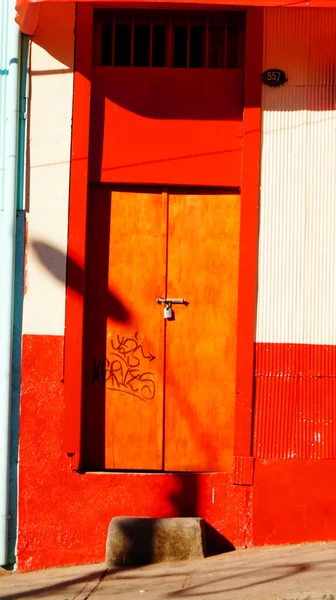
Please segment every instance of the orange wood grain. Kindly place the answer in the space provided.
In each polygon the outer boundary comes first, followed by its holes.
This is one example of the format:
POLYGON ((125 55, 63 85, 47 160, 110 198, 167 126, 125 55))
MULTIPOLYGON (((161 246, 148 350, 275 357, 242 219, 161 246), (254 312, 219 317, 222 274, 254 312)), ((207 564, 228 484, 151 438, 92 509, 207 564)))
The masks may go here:
POLYGON ((162 469, 163 401, 163 390, 164 326, 160 309, 156 302, 165 281, 166 223, 166 200, 162 193, 138 193, 133 191, 121 192, 114 191, 112 195, 109 264, 109 285, 126 303, 132 319, 126 323, 116 323, 110 316, 107 321, 107 343, 106 354, 115 368, 115 377, 106 382, 106 468, 127 469, 162 469), (124 343, 123 349, 114 354, 110 344, 118 348, 118 337, 134 340, 124 343), (127 352, 137 345, 143 347, 132 353, 127 352), (128 377, 122 385, 121 378, 127 371, 128 377), (125 349, 124 362, 119 357, 121 351, 125 349), (147 359, 151 355, 155 358, 147 359))
MULTIPOLYGON (((94 369, 96 374, 93 382, 91 374, 86 395, 91 397, 92 406, 100 404, 100 419, 95 431, 91 430, 94 436, 96 445, 100 446, 99 431, 104 443, 104 466, 108 469, 136 470, 141 469, 162 470, 164 324, 161 311, 156 301, 165 284, 166 250, 166 198, 159 192, 145 193, 134 191, 111 191, 102 187, 95 189, 94 205, 89 215, 96 221, 95 232, 91 231, 91 254, 87 285, 88 308, 87 313, 87 326, 90 330, 85 351, 91 362, 95 359, 94 369)), ((85 429, 88 438, 90 431, 90 422, 85 429)), ((97 419, 91 408, 91 419, 97 419)), ((88 222, 88 228, 92 230, 92 223, 88 222)))
POLYGON ((175 306, 175 320, 167 322, 166 339, 165 443, 165 469, 181 471, 230 471, 232 467, 234 431, 235 377, 239 245, 240 197, 236 195, 200 194, 169 194, 168 260, 168 296, 185 298, 190 304, 186 306, 175 306))

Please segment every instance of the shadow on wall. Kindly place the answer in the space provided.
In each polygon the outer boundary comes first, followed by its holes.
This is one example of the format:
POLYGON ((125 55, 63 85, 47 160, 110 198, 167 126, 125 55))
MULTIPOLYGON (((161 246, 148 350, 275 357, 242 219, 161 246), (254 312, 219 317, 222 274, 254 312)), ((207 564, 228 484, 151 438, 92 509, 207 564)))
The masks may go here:
MULTIPOLYGON (((41 241, 34 241, 30 243, 39 260, 46 270, 52 274, 55 278, 63 284, 65 284, 66 274, 66 267, 67 259, 63 252, 41 241)), ((114 292, 109 291, 108 296, 107 315, 119 322, 130 322, 131 318, 128 310, 120 299, 116 296, 114 292)), ((68 269, 70 266, 72 272, 71 283, 71 287, 76 293, 81 294, 83 275, 83 270, 75 261, 68 257, 68 269)))
POLYGON ((37 28, 32 39, 34 44, 40 47, 57 61, 60 65, 55 65, 56 69, 38 70, 32 70, 30 75, 34 76, 58 74, 62 74, 73 71, 73 62, 74 58, 73 54, 74 44, 74 26, 76 10, 76 3, 67 2, 60 5, 57 3, 42 3, 39 8, 39 19, 37 28), (69 24, 73 24, 72 28, 69 24))
MULTIPOLYGON (((202 517, 199 503, 200 475, 196 473, 173 473, 173 477, 176 482, 175 491, 169 497, 173 516, 190 517, 202 517)), ((66 257, 63 252, 41 241, 31 241, 31 246, 43 267, 56 279, 63 284, 65 283, 65 275, 66 257)), ((212 555, 234 550, 232 543, 209 524, 205 522, 205 529, 206 551, 207 555, 212 555)), ((117 322, 132 324, 132 316, 125 303, 110 290, 108 292, 107 314, 117 322)), ((97 454, 95 458, 98 462, 102 460, 102 455, 105 451, 105 440, 104 436, 105 424, 105 392, 101 399, 102 410, 98 414, 95 425, 97 437, 95 438, 99 441, 97 454)), ((83 276, 83 270, 74 260, 68 257, 68 267, 71 266, 72 273, 71 286, 76 293, 80 293, 83 276)), ((143 557, 143 564, 151 563, 152 551, 150 545, 143 557)), ((132 547, 132 543, 137 541, 131 539, 129 555, 131 561, 133 555, 137 557, 137 553, 132 547)), ((104 315, 105 330, 101 329, 101 335, 106 335, 106 315, 104 315)), ((105 336, 101 344, 106 345, 105 336)))

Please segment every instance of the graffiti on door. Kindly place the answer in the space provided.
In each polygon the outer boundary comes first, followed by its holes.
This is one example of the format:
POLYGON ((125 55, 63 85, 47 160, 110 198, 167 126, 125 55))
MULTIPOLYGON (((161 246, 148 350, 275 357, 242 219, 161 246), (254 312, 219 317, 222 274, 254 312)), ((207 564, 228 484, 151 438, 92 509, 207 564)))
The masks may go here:
POLYGON ((136 332, 133 337, 127 337, 118 335, 110 340, 110 348, 109 357, 104 357, 101 361, 93 357, 92 382, 101 381, 108 390, 120 392, 134 396, 143 401, 152 400, 155 396, 156 391, 153 372, 149 371, 147 364, 156 359, 153 355, 144 351, 141 341, 141 336, 140 332, 136 332))

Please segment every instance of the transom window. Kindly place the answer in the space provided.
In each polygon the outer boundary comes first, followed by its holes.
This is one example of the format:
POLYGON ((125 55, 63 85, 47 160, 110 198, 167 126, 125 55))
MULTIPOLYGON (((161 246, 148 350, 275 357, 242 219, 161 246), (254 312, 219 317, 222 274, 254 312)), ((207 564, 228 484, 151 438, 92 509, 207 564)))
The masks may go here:
POLYGON ((158 12, 149 14, 144 12, 129 11, 95 10, 95 65, 111 67, 152 67, 236 69, 243 69, 244 57, 244 40, 245 14, 240 12, 200 13, 168 13, 158 12))

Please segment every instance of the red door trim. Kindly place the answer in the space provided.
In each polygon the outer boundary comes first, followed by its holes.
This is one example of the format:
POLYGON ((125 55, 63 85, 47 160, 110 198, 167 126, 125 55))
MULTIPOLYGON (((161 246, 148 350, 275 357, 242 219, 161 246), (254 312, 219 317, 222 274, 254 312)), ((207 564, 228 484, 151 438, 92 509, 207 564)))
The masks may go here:
POLYGON ((263 8, 252 8, 247 10, 246 35, 246 47, 244 93, 242 178, 241 203, 240 258, 239 271, 236 387, 235 430, 234 453, 234 483, 249 485, 253 483, 252 436, 253 416, 254 352, 257 282, 258 220, 259 206, 261 137, 261 83, 263 40, 263 8))
MULTIPOLYGON (((261 88, 260 79, 262 63, 263 29, 263 8, 247 8, 244 110, 243 124, 244 130, 242 172, 240 255, 239 278, 237 357, 235 428, 235 453, 234 482, 242 484, 251 484, 253 476, 251 444, 252 422, 255 314, 256 308, 257 256, 259 188, 261 134, 261 88)), ((88 167, 93 33, 93 7, 87 4, 78 4, 77 10, 73 108, 68 246, 66 301, 65 364, 64 380, 65 386, 65 451, 71 457, 72 467, 76 471, 80 466, 82 386, 82 360, 84 316, 86 218, 88 187, 88 167)))
POLYGON ((73 110, 69 209, 67 273, 66 295, 65 362, 64 373, 65 395, 65 438, 66 452, 71 458, 72 468, 76 470, 80 465, 81 428, 82 384, 82 361, 84 313, 85 266, 86 222, 88 183, 88 166, 92 59, 93 15, 93 7, 87 4, 78 4, 77 9, 74 75, 73 110))

